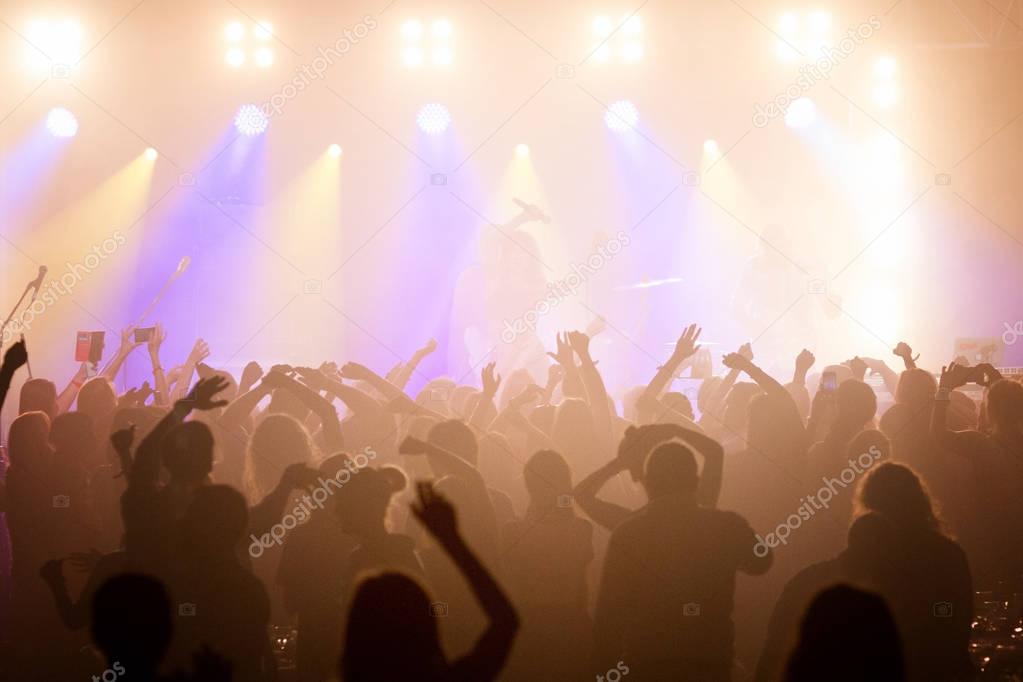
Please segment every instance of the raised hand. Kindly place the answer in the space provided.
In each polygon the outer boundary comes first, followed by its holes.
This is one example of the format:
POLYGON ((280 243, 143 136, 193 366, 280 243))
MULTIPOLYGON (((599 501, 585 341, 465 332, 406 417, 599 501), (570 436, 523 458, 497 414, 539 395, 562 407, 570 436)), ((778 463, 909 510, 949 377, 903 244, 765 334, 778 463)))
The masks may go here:
POLYGON ((694 324, 690 324, 683 332, 677 341, 673 354, 673 359, 677 362, 683 361, 696 353, 701 347, 696 343, 699 337, 702 332, 702 328, 694 324))
POLYGON ((743 371, 750 367, 752 364, 751 360, 739 352, 734 353, 728 353, 721 359, 724 366, 732 370, 743 371))
POLYGON ((307 367, 296 367, 295 369, 298 374, 300 380, 310 388, 315 391, 325 390, 327 380, 327 376, 319 370, 307 367))
POLYGON ((287 384, 289 378, 285 372, 279 370, 276 365, 271 371, 265 374, 260 381, 260 385, 271 390, 279 388, 287 384))
POLYGON ((485 397, 492 398, 495 396, 501 381, 501 376, 495 372, 496 363, 493 362, 486 365, 481 372, 482 390, 485 397))
POLYGON ((864 378, 869 365, 864 360, 857 356, 856 356, 844 363, 851 371, 855 378, 862 381, 864 378))
POLYGON ((9 347, 5 353, 3 359, 3 370, 12 373, 27 363, 28 359, 28 355, 24 339, 23 338, 9 347))
POLYGON ((590 337, 583 332, 575 331, 567 332, 567 339, 569 344, 576 355, 581 358, 589 358, 589 349, 590 337))
POLYGON ((804 376, 815 363, 815 357, 811 351, 804 349, 797 355, 795 363, 796 370, 804 376))
POLYGON ((428 482, 417 482, 418 503, 410 504, 412 512, 434 537, 443 544, 454 542, 458 540, 457 516, 454 508, 448 500, 434 491, 432 483, 428 482))
POLYGON ((226 389, 229 385, 226 379, 217 375, 200 380, 186 397, 184 401, 190 408, 202 411, 206 411, 226 406, 229 402, 225 400, 213 400, 216 394, 226 389))
POLYGON ((566 334, 559 334, 556 336, 557 348, 555 353, 547 352, 549 356, 565 368, 574 365, 574 353, 570 345, 566 334))
POLYGON ((748 361, 753 361, 754 356, 750 342, 748 342, 741 345, 737 351, 739 355, 740 355, 748 361))
POLYGON ((903 359, 906 368, 911 369, 916 367, 916 360, 920 357, 918 353, 915 357, 911 348, 907 343, 902 341, 901 340, 893 350, 893 354, 903 359))
POLYGON ((143 343, 135 340, 134 333, 136 329, 136 325, 131 325, 121 330, 120 335, 120 344, 119 353, 125 355, 143 343))
POLYGON ((264 373, 258 362, 254 361, 250 361, 244 366, 241 376, 241 386, 250 387, 252 386, 261 379, 264 373))
POLYGON ((364 365, 353 362, 346 362, 341 368, 341 376, 346 379, 356 381, 365 381, 371 379, 373 375, 372 371, 364 365))
POLYGON ((136 430, 136 425, 132 423, 125 428, 116 431, 111 434, 110 439, 112 445, 115 451, 120 453, 129 452, 134 442, 136 430))
POLYGON ((161 324, 155 324, 147 343, 149 355, 158 363, 160 349, 166 338, 166 333, 161 324))
POLYGON ((197 339, 187 358, 186 364, 194 366, 206 359, 210 354, 209 345, 202 339, 197 339))
POLYGON ((959 388, 972 380, 973 368, 965 367, 954 362, 949 365, 942 368, 939 384, 940 388, 954 389, 959 388))

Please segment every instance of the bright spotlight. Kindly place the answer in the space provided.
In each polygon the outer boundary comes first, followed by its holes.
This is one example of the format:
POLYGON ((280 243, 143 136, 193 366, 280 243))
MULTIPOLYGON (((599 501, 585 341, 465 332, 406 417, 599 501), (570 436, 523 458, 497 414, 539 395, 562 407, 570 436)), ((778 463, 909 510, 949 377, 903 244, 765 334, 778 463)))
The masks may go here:
POLYGON ((876 60, 874 67, 875 73, 882 78, 890 78, 894 76, 896 69, 896 63, 895 59, 889 56, 885 56, 876 60))
POLYGON ((787 38, 795 35, 798 30, 799 23, 797 15, 792 12, 786 12, 779 17, 778 28, 780 33, 787 38))
POLYGON ((624 29, 627 34, 634 35, 641 33, 642 29, 642 24, 639 15, 634 15, 625 22, 624 29))
POLYGON ((404 23, 401 30, 404 37, 408 40, 417 40, 421 38, 423 31, 422 25, 419 21, 411 20, 404 23))
POLYGON ((152 147, 148 147, 144 153, 145 158, 150 161, 155 161, 158 157, 158 151, 152 147))
POLYGON ((624 100, 620 100, 611 104, 605 113, 604 119, 607 126, 610 130, 617 132, 622 132, 634 128, 638 122, 638 111, 634 105, 630 101, 624 100))
POLYGON ((530 154, 530 150, 527 144, 521 143, 516 145, 515 149, 515 153, 517 157, 522 158, 527 158, 530 154))
POLYGON ((239 108, 234 121, 234 124, 237 131, 244 136, 251 137, 259 135, 263 133, 267 130, 269 124, 269 120, 265 112, 259 106, 252 104, 246 104, 239 108))
POLYGON ((624 47, 622 51, 623 59, 628 62, 636 62, 643 58, 643 47, 641 43, 635 42, 629 42, 624 47))
POLYGON ((225 35, 226 39, 232 42, 236 42, 241 41, 245 34, 245 30, 243 26, 240 22, 235 21, 228 24, 225 28, 225 35))
POLYGON ((225 60, 228 65, 232 67, 237 68, 243 65, 245 61, 245 52, 240 48, 235 47, 228 50, 225 55, 225 60))
POLYGON ((81 57, 82 45, 82 30, 79 24, 73 20, 53 21, 41 21, 33 21, 28 28, 28 39, 33 47, 33 52, 37 49, 43 52, 52 63, 71 66, 77 64, 81 57))
POLYGON ((831 18, 830 14, 824 11, 814 11, 809 16, 809 27, 812 33, 819 37, 827 33, 830 27, 831 22, 831 18))
POLYGON ((807 127, 813 123, 816 119, 816 107, 812 100, 806 97, 801 97, 792 102, 786 110, 784 118, 787 126, 791 128, 798 129, 807 127))
POLYGON ((594 52, 594 57, 598 62, 605 63, 609 61, 611 54, 609 46, 607 44, 603 44, 594 52))
POLYGON ((342 149, 339 144, 334 143, 334 144, 329 145, 328 150, 329 155, 336 158, 342 156, 342 149))
POLYGON ((720 150, 717 142, 713 139, 708 139, 704 141, 703 147, 704 153, 710 156, 715 157, 719 155, 720 150))
POLYGON ((605 16, 597 16, 593 22, 593 32, 596 37, 601 38, 607 37, 612 31, 612 24, 610 19, 605 16))
POLYGON ((50 111, 47 117, 46 125, 49 131, 54 137, 63 138, 69 138, 75 136, 78 130, 79 126, 77 119, 71 112, 63 108, 55 108, 50 111))
POLYGON ((431 103, 422 107, 417 116, 417 124, 421 131, 430 135, 439 135, 445 132, 448 128, 451 122, 451 116, 447 108, 440 104, 436 103, 431 103))
POLYGON ((253 31, 255 37, 260 40, 268 40, 272 38, 273 34, 273 28, 271 23, 262 20, 261 22, 257 23, 253 31))
POLYGON ((273 64, 273 53, 271 49, 264 47, 256 50, 254 54, 254 60, 257 65, 263 68, 267 68, 273 64))

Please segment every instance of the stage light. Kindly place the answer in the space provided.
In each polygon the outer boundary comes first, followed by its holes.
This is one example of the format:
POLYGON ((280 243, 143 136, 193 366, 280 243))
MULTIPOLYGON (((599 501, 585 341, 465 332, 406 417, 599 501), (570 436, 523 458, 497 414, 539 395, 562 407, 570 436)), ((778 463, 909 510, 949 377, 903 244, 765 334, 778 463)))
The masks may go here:
POLYGON ((879 77, 886 78, 891 78, 894 76, 896 69, 896 64, 895 59, 889 56, 885 56, 877 59, 874 65, 875 72, 879 77))
POLYGON ((638 62, 643 56, 643 45, 637 42, 629 42, 622 48, 622 57, 627 62, 638 62))
POLYGON ((263 133, 267 130, 269 124, 269 120, 266 114, 259 106, 252 104, 246 104, 239 109, 234 120, 234 124, 237 131, 244 136, 251 137, 259 135, 263 133))
POLYGON ((422 25, 419 21, 411 20, 404 23, 401 30, 406 40, 418 40, 422 37, 423 29, 422 25))
POLYGON ((235 47, 228 50, 225 55, 225 60, 228 65, 237 68, 243 65, 245 61, 245 54, 242 49, 235 47))
POLYGON ((801 97, 792 102, 786 110, 784 118, 787 126, 791 128, 798 129, 807 127, 813 123, 816 119, 816 107, 812 100, 805 97, 801 97))
POLYGON ((148 147, 144 153, 145 158, 150 161, 155 161, 158 157, 158 151, 152 147, 148 147))
POLYGON ((720 151, 718 144, 715 139, 708 139, 704 141, 703 147, 704 153, 710 156, 715 157, 719 155, 720 151))
POLYGON ((525 158, 529 157, 530 153, 529 145, 522 143, 516 145, 515 149, 515 153, 517 157, 521 158, 525 158))
POLYGON ((436 103, 431 103, 422 107, 417 116, 417 124, 421 131, 430 135, 439 135, 445 132, 448 128, 451 122, 451 116, 447 108, 440 104, 436 103))
POLYGON ((832 19, 831 14, 825 11, 817 10, 803 15, 790 11, 781 14, 776 24, 779 38, 775 46, 776 55, 783 61, 792 62, 799 58, 812 59, 821 56, 824 50, 831 42, 831 29, 832 19))
POLYGON ((255 22, 251 31, 251 36, 247 41, 248 30, 245 24, 239 21, 233 21, 226 25, 224 31, 224 36, 229 45, 224 55, 225 63, 232 68, 239 68, 250 61, 260 68, 266 68, 272 65, 274 61, 273 51, 268 46, 254 43, 264 43, 273 37, 272 24, 266 21, 255 22))
POLYGON ((609 63, 615 55, 624 63, 635 63, 641 60, 645 52, 642 40, 643 25, 639 15, 623 16, 618 24, 614 23, 610 17, 603 15, 594 18, 592 24, 592 32, 596 42, 593 47, 592 59, 599 63, 609 63))
POLYGON ((268 48, 262 48, 255 50, 254 59, 257 65, 263 68, 267 68, 273 64, 273 52, 268 48))
POLYGON ((235 21, 228 24, 225 28, 225 35, 226 39, 232 42, 237 42, 241 41, 245 34, 245 30, 240 22, 235 21))
POLYGON ((48 130, 54 137, 63 138, 69 138, 75 136, 78 130, 79 126, 77 119, 71 112, 63 108, 55 108, 50 111, 47 117, 46 125, 48 130))
POLYGON ((629 101, 625 100, 620 100, 611 104, 605 113, 604 119, 607 126, 610 130, 617 132, 621 132, 629 130, 635 127, 638 122, 638 111, 634 105, 629 101))
POLYGON ((329 155, 336 158, 342 156, 342 148, 337 143, 329 145, 328 150, 329 155))
POLYGON ((417 19, 412 19, 405 22, 401 28, 404 44, 401 54, 403 64, 408 68, 420 68, 429 58, 429 65, 435 67, 442 68, 450 66, 454 60, 454 51, 450 43, 453 32, 453 25, 448 19, 442 18, 430 22, 428 33, 423 22, 417 19))
POLYGON ((82 29, 78 23, 72 20, 54 21, 38 20, 31 23, 27 30, 27 38, 38 58, 38 50, 43 52, 52 63, 73 66, 81 59, 82 45, 82 29))

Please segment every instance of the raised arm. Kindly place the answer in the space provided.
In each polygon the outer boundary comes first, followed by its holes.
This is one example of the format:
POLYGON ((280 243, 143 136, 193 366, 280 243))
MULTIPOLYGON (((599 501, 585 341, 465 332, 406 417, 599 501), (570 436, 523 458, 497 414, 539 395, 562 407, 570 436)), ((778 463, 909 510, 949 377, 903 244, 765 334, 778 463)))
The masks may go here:
MULTIPOLYGON (((741 370, 734 368, 730 368, 728 372, 708 400, 706 412, 711 415, 714 419, 720 422, 723 416, 722 411, 725 399, 737 380, 741 370)), ((743 343, 738 350, 737 354, 751 361, 754 357, 750 343, 743 343)))
POLYGON ((399 390, 404 390, 408 383, 412 375, 417 369, 423 359, 434 352, 437 347, 437 343, 435 339, 430 339, 424 346, 416 350, 408 362, 403 365, 394 376, 393 383, 399 390))
POLYGON ((497 415, 497 410, 494 399, 501 382, 501 376, 495 373, 495 363, 488 363, 481 372, 481 379, 482 389, 469 420, 470 426, 485 432, 497 415))
POLYGON ((82 362, 75 374, 67 385, 57 397, 57 410, 58 414, 64 414, 70 410, 81 388, 88 378, 89 366, 88 362, 82 362))
POLYGON ((160 406, 169 405, 170 395, 169 387, 166 375, 160 359, 160 349, 167 336, 161 324, 156 324, 147 344, 154 384, 154 404, 160 406))
POLYGON ((431 443, 410 436, 405 438, 399 446, 399 453, 405 455, 425 455, 435 476, 439 478, 449 475, 478 484, 485 487, 485 482, 479 470, 470 463, 458 456, 436 446, 431 443))
POLYGON ((965 367, 954 362, 942 368, 939 384, 932 411, 930 430, 931 435, 938 445, 958 455, 968 457, 974 454, 985 439, 984 435, 975 430, 953 431, 947 427, 947 412, 951 399, 951 392, 975 380, 986 386, 1002 377, 991 365, 979 365, 973 368, 965 367))
POLYGON ((134 340, 134 336, 135 326, 130 326, 121 331, 120 340, 120 344, 117 352, 100 374, 106 377, 113 383, 117 375, 127 358, 141 343, 134 340))
POLYGON ((328 380, 317 370, 309 370, 303 374, 308 382, 320 381, 313 387, 308 386, 280 372, 270 371, 260 384, 266 383, 272 388, 277 388, 285 390, 292 394, 307 408, 319 417, 321 423, 326 444, 331 451, 337 451, 343 448, 343 441, 338 417, 335 409, 331 402, 319 394, 317 390, 325 385, 328 380))
POLYGON ((919 353, 914 357, 911 347, 901 340, 893 350, 893 354, 902 359, 906 370, 917 368, 916 360, 919 359, 919 353))
POLYGON ((640 423, 649 423, 656 411, 657 402, 672 380, 676 376, 684 361, 696 353, 700 348, 696 343, 703 329, 692 323, 683 332, 677 341, 674 351, 665 364, 658 369, 655 375, 637 401, 637 408, 639 412, 640 423))
POLYGON ((622 458, 616 457, 586 477, 576 485, 573 491, 573 500, 587 516, 599 525, 608 530, 613 530, 625 520, 633 512, 626 507, 600 499, 598 495, 601 489, 613 478, 624 470, 624 464, 622 458))
POLYGON ((210 355, 209 345, 202 339, 197 339, 185 362, 182 367, 179 375, 172 391, 171 400, 175 401, 179 400, 188 393, 191 385, 192 377, 197 365, 210 355))
POLYGON ((570 345, 566 334, 558 334, 556 338, 557 348, 556 352, 548 353, 563 369, 563 379, 562 392, 565 397, 571 397, 586 398, 579 370, 575 362, 575 354, 570 345))
POLYGON ((488 620, 486 629, 468 653, 454 662, 448 679, 460 682, 487 682, 497 679, 507 659, 519 627, 519 619, 512 604, 496 581, 479 560, 458 531, 456 513, 451 503, 436 493, 430 483, 418 483, 418 502, 411 505, 412 512, 426 528, 461 572, 488 620))
POLYGON ((586 334, 576 331, 568 333, 569 342, 574 352, 580 359, 580 371, 592 417, 597 442, 605 447, 606 453, 597 453, 604 456, 611 451, 612 431, 611 413, 608 401, 607 391, 602 378, 589 352, 589 338, 586 334))
POLYGON ((24 339, 15 343, 5 352, 2 365, 0 365, 0 410, 1 410, 9 391, 11 382, 16 371, 27 363, 28 359, 28 355, 24 339))

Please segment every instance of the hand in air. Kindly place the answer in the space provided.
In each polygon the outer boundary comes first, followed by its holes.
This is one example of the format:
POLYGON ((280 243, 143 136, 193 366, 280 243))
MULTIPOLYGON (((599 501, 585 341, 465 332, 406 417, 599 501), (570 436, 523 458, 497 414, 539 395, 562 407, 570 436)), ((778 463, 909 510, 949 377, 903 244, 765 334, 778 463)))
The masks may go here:
POLYGON ((433 484, 429 482, 417 482, 418 503, 410 504, 412 512, 416 517, 438 541, 444 544, 457 540, 458 536, 457 519, 455 509, 448 500, 434 491, 433 484))
POLYGON ((674 359, 679 362, 683 361, 695 354, 701 347, 696 343, 703 329, 695 324, 690 324, 683 332, 677 341, 673 355, 674 359))
POLYGON ((501 381, 501 376, 495 372, 496 363, 489 363, 483 369, 481 373, 482 391, 485 396, 492 398, 495 396, 501 381))
POLYGON ((804 349, 796 356, 796 366, 797 370, 804 374, 809 371, 815 362, 815 357, 811 351, 804 349))
POLYGON ((967 367, 954 362, 949 365, 942 368, 939 384, 940 388, 957 389, 970 382, 973 374, 973 368, 967 367))
POLYGON ((554 353, 548 351, 548 355, 563 367, 574 366, 574 353, 569 343, 567 334, 558 334, 556 337, 557 349, 554 353))
POLYGON ((10 346, 4 355, 3 362, 3 367, 11 372, 25 365, 28 360, 28 355, 24 339, 22 339, 10 346))
POLYGON ((229 402, 225 400, 213 400, 216 394, 226 389, 229 385, 226 379, 217 375, 200 380, 183 401, 193 409, 206 411, 226 406, 229 402))

